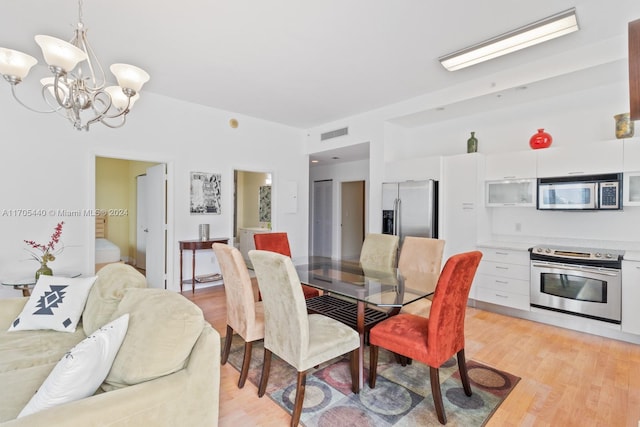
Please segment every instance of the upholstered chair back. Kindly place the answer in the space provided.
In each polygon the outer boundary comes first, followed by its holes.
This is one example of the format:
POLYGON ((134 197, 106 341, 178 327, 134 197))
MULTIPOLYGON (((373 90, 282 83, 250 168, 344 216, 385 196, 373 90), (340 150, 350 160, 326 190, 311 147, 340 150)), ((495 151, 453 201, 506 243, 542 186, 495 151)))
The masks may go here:
POLYGON ((398 236, 392 235, 371 233, 366 236, 361 250, 360 259, 360 264, 364 267, 371 269, 387 269, 395 267, 399 240, 398 236))
POLYGON ((431 360, 427 361, 430 366, 439 366, 459 351, 464 348, 464 322, 469 292, 482 255, 481 251, 472 251, 451 256, 447 261, 440 275, 431 307, 427 330, 427 348, 429 348, 429 356, 431 360))
POLYGON ((254 238, 255 248, 258 250, 265 250, 274 252, 291 257, 291 252, 287 232, 273 232, 271 233, 258 233, 254 234, 254 238))
POLYGON ((250 276, 244 260, 239 250, 232 246, 215 242, 212 246, 220 267, 224 283, 227 307, 227 324, 246 341, 254 341, 263 337, 262 322, 256 322, 256 305, 250 276))
POLYGON ((296 368, 301 367, 302 361, 306 359, 309 345, 309 323, 306 304, 299 278, 290 257, 270 251, 258 250, 251 250, 249 255, 255 271, 263 301, 265 320, 265 330, 264 347, 269 350, 296 368))
POLYGON ((442 267, 442 260, 445 241, 440 239, 428 238, 422 237, 406 236, 403 241, 398 262, 398 267, 402 270, 411 270, 429 273, 439 273, 442 267))

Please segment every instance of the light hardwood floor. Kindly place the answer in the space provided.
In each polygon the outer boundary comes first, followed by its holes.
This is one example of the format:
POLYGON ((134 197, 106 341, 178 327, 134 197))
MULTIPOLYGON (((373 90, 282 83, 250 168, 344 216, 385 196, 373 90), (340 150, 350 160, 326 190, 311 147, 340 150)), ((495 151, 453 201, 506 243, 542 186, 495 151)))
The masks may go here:
MULTIPOLYGON (((513 318, 468 307, 466 322, 466 357, 503 370, 522 378, 518 384, 492 417, 487 426, 619 426, 638 427, 640 418, 640 346, 520 319, 513 318)), ((238 372, 228 364, 221 366, 220 427, 257 426, 287 426, 291 416, 266 397, 258 398, 256 387, 248 381, 243 389, 237 389, 238 372)), ((220 286, 198 290, 192 295, 190 291, 182 293, 202 308, 206 318, 222 336, 226 330, 226 319, 224 289, 220 286)))

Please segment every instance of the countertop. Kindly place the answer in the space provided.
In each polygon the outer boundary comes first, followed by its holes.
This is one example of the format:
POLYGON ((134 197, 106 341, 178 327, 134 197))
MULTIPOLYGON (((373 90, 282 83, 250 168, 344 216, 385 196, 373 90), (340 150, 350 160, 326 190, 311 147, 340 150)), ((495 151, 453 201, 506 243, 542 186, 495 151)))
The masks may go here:
POLYGON ((554 239, 529 237, 522 240, 514 241, 500 239, 478 242, 476 246, 482 248, 502 249, 526 251, 530 248, 535 246, 542 245, 601 249, 613 249, 626 251, 623 260, 640 261, 640 243, 634 242, 603 241, 599 241, 572 239, 554 239))

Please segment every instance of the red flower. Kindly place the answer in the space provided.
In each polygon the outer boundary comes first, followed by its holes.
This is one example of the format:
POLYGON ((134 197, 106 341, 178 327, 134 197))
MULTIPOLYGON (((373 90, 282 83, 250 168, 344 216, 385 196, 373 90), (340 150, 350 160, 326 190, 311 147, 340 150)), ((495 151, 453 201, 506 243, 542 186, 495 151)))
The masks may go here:
POLYGON ((31 248, 42 252, 42 255, 38 255, 32 251, 28 249, 27 250, 35 260, 45 264, 50 261, 55 261, 55 255, 62 253, 63 247, 55 250, 56 244, 60 243, 60 239, 64 222, 59 222, 56 226, 50 240, 47 244, 40 244, 31 240, 24 240, 31 248))

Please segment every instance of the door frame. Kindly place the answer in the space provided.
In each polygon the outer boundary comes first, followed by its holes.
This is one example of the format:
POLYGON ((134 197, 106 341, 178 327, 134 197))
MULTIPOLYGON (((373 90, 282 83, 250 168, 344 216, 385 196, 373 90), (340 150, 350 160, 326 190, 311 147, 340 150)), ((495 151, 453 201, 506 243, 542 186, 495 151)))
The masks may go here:
MULTIPOLYGON (((179 290, 179 279, 174 277, 174 260, 175 256, 174 251, 168 249, 174 247, 174 233, 175 221, 173 209, 168 209, 167 207, 174 205, 174 164, 171 159, 144 154, 123 153, 106 149, 100 150, 90 151, 88 162, 88 174, 86 199, 91 204, 91 208, 95 208, 96 202, 96 158, 100 157, 117 159, 122 160, 161 163, 165 163, 166 169, 166 236, 165 259, 166 279, 165 277, 166 289, 173 290, 179 290)), ((95 218, 91 217, 85 218, 86 235, 85 244, 87 248, 88 259, 86 260, 85 271, 95 271, 95 218)))

